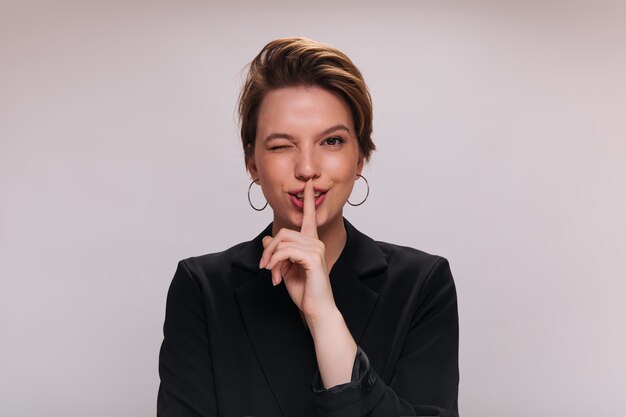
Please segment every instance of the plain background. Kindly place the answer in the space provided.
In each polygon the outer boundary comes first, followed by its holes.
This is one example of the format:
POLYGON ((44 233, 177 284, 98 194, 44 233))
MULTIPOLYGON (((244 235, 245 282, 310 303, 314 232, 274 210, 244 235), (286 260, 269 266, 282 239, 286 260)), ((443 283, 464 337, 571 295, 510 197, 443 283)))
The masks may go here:
MULTIPOLYGON (((469 1, 231 2, 229 6, 203 1, 1 1, 0 14, 0 416, 155 416, 158 359, 167 290, 179 259, 221 250, 256 235, 270 220, 271 212, 256 213, 247 205, 247 185, 234 108, 246 65, 269 40, 283 36, 304 36, 327 42, 345 51, 362 70, 372 92, 375 107, 374 138, 378 148, 365 172, 372 194, 363 206, 346 209, 345 215, 359 229, 377 239, 416 247, 449 258, 457 285, 460 313, 460 412, 465 417, 496 417, 626 415, 626 299, 626 192, 626 8, 621 1, 469 1)), ((364 189, 356 187, 353 198, 358 201, 364 189)))

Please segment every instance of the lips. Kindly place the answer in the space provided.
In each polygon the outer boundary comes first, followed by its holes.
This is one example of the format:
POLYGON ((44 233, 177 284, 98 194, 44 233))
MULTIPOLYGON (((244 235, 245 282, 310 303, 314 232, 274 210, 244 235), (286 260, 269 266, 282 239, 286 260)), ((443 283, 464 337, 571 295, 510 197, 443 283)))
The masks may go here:
MULTIPOLYGON (((303 201, 304 199, 304 193, 302 192, 300 192, 294 195, 298 199, 303 201)), ((325 194, 324 193, 317 191, 315 192, 314 193, 314 198, 318 198, 321 194, 325 194)))
MULTIPOLYGON (((292 192, 289 192, 289 197, 293 204, 299 208, 302 209, 304 205, 304 189, 292 192)), ((315 203, 315 207, 317 207, 324 201, 327 190, 315 189, 314 192, 315 203)))

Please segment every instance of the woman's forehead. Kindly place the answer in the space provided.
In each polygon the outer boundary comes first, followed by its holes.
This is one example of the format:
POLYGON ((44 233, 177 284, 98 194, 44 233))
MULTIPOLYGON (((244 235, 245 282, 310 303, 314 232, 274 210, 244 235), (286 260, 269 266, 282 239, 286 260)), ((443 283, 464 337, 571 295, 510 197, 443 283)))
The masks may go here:
POLYGON ((345 101, 337 94, 316 86, 300 86, 296 87, 289 87, 273 90, 267 93, 262 102, 257 123, 257 135, 263 137, 272 134, 274 130, 289 134, 294 134, 298 132, 310 135, 321 134, 333 127, 344 126, 350 133, 354 133, 353 119, 350 108, 345 101))

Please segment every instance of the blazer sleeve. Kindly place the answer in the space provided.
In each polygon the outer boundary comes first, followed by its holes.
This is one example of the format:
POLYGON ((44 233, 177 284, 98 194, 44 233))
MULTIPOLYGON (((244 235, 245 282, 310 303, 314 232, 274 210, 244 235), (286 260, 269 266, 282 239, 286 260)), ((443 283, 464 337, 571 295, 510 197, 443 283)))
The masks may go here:
POLYGON ((202 296, 198 283, 184 262, 180 261, 168 292, 164 328, 164 339, 161 346, 159 358, 159 367, 160 383, 157 400, 157 417, 217 416, 217 407, 210 349, 202 296))
POLYGON ((456 292, 448 261, 442 257, 435 265, 426 279, 417 299, 417 306, 396 369, 388 386, 370 365, 366 353, 359 347, 354 367, 359 370, 357 376, 353 371, 353 381, 324 390, 317 373, 314 379, 313 387, 314 400, 321 417, 388 417, 425 416, 458 417, 458 385, 459 381, 458 358, 458 338, 459 330, 456 292))

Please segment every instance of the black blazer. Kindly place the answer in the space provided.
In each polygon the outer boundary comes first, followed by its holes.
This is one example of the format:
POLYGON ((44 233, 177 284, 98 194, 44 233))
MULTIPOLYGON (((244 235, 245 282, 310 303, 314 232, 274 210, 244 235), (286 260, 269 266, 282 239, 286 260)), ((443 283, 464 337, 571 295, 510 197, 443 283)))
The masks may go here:
POLYGON ((271 235, 271 224, 253 240, 239 244, 223 252, 185 259, 179 263, 168 293, 163 341, 160 353, 159 371, 161 379, 157 404, 157 415, 163 417, 185 416, 224 417, 294 417, 331 416, 336 417, 457 416, 458 372, 458 319, 455 287, 447 260, 415 249, 375 241, 360 232, 344 219, 347 235, 346 246, 329 274, 335 301, 363 355, 363 364, 356 381, 325 390, 321 389, 312 339, 284 285, 272 286, 269 271, 259 269, 258 265, 262 251, 262 236, 271 235))

